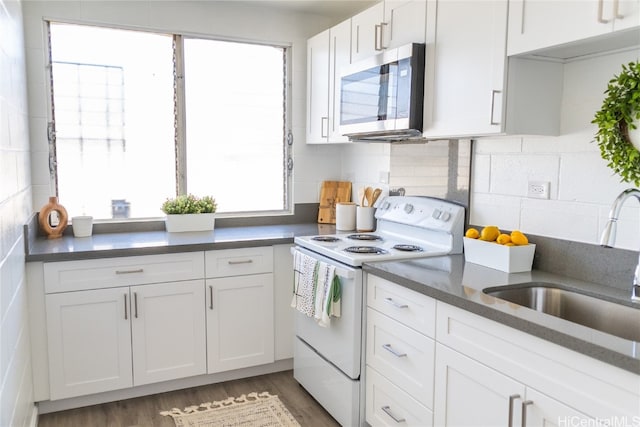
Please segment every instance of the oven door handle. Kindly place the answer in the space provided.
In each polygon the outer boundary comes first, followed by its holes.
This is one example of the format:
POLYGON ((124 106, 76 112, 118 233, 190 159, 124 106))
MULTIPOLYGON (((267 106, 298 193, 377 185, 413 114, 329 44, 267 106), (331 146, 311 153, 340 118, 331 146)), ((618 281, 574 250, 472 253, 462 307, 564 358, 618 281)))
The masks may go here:
MULTIPOLYGON (((355 277, 355 273, 353 270, 342 268, 334 264, 330 264, 336 266, 335 274, 340 277, 347 279, 352 279, 355 277)), ((290 251, 293 256, 297 252, 306 255, 310 256, 318 260, 314 255, 300 250, 295 247, 290 247, 290 251)))

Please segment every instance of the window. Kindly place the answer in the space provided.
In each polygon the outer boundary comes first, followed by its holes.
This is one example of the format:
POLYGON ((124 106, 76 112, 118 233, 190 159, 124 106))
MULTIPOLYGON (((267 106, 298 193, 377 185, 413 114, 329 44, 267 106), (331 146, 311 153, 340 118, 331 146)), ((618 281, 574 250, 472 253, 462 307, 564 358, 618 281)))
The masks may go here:
POLYGON ((218 40, 50 22, 51 81, 55 135, 52 165, 59 198, 71 215, 88 214, 100 219, 157 217, 162 215, 160 207, 165 198, 185 193, 214 196, 218 204, 218 212, 238 215, 244 213, 286 212, 290 209, 288 161, 290 147, 286 143, 286 47, 218 40))

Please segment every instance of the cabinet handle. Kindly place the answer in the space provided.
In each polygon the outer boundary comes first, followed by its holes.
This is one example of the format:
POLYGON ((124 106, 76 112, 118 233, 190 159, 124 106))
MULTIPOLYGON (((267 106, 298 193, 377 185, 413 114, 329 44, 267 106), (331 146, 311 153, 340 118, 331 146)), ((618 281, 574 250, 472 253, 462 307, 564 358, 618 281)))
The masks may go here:
POLYGON ((382 345, 382 349, 383 348, 394 355, 395 356, 399 358, 403 357, 407 357, 407 354, 405 353, 400 353, 392 348, 391 344, 386 344, 382 345))
POLYGON ((508 418, 508 427, 513 427, 513 419, 514 401, 521 398, 519 394, 514 394, 509 396, 508 418))
POLYGON ((384 406, 380 409, 384 412, 397 423, 402 423, 406 421, 406 419, 402 418, 397 418, 397 417, 393 415, 389 406, 384 406))
POLYGON ((381 22, 383 23, 377 24, 375 25, 374 42, 374 48, 376 51, 380 51, 386 49, 386 48, 383 44, 384 31, 384 27, 388 24, 385 22, 381 22))
POLYGON ((116 270, 115 274, 119 275, 126 274, 142 273, 144 271, 143 268, 138 268, 140 269, 128 270, 116 270))
POLYGON ((619 11, 619 0, 614 0, 613 5, 614 12, 613 12, 615 20, 616 19, 623 19, 624 17, 624 15, 620 14, 619 11))
POLYGON ((138 303, 137 292, 134 292, 134 317, 137 318, 138 318, 138 303))
POLYGON ((395 307, 395 308, 402 309, 408 308, 408 305, 395 302, 392 298, 388 297, 383 300, 388 304, 389 304, 395 307))
POLYGON ((127 294, 124 294, 124 319, 127 320, 128 320, 128 315, 127 298, 127 294))
POLYGON ((210 299, 210 303, 209 307, 211 311, 212 310, 214 309, 214 297, 213 286, 209 286, 210 299))
POLYGON ((322 117, 321 120, 321 137, 323 138, 328 137, 328 117, 322 117))
POLYGON ((499 90, 492 90, 491 99, 490 123, 490 125, 500 125, 499 121, 496 122, 494 119, 495 103, 496 94, 500 94, 503 92, 499 90))
POLYGON ((604 0, 599 0, 598 3, 598 12, 597 21, 600 23, 605 24, 609 22, 609 20, 607 20, 603 19, 603 10, 604 0))
POLYGON ((245 259, 247 260, 231 261, 232 260, 228 261, 229 266, 230 265, 248 264, 254 263, 253 262, 253 260, 251 259, 245 259))
POLYGON ((526 427, 526 423, 527 407, 533 404, 534 402, 530 400, 525 400, 527 401, 523 401, 521 405, 522 411, 522 420, 521 427, 526 427))

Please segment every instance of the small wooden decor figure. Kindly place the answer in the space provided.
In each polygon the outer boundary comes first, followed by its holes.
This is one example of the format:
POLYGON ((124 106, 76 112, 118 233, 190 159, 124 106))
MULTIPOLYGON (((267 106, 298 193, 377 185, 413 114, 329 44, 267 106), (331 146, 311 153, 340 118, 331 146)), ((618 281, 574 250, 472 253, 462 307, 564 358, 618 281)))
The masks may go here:
POLYGON ((65 208, 58 203, 58 197, 52 196, 47 204, 43 206, 39 212, 38 219, 41 230, 46 234, 48 239, 54 239, 62 237, 62 235, 68 224, 68 214, 65 208), (52 212, 57 212, 58 218, 59 220, 57 226, 52 226, 50 219, 52 212))

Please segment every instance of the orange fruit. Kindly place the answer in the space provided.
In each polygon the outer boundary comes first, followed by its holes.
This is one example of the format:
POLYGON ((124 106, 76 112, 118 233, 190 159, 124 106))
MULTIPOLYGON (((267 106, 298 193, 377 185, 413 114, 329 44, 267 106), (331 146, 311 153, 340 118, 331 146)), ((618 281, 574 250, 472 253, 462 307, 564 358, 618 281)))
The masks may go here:
POLYGON ((511 242, 519 246, 528 244, 528 238, 521 232, 517 230, 514 230, 511 234, 511 242))
POLYGON ((478 238, 480 234, 477 229, 473 228, 469 228, 466 232, 465 235, 465 237, 469 238, 476 239, 478 238))

